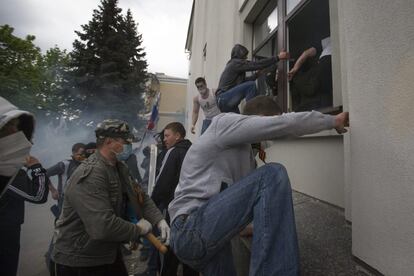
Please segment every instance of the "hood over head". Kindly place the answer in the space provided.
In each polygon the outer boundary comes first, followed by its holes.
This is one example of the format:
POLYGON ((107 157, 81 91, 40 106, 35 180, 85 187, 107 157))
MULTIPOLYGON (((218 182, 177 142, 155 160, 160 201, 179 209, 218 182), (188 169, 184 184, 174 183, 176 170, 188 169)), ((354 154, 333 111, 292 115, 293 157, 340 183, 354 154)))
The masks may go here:
POLYGON ((231 54, 231 59, 235 59, 235 58, 239 59, 243 59, 243 58, 247 57, 247 56, 249 52, 247 48, 240 44, 236 44, 233 48, 231 54))
POLYGON ((24 133, 26 137, 29 141, 32 139, 34 130, 35 121, 34 117, 31 113, 26 111, 20 110, 18 108, 2 97, 0 97, 0 129, 2 128, 9 122, 13 119, 19 118, 19 122, 18 129, 24 133))

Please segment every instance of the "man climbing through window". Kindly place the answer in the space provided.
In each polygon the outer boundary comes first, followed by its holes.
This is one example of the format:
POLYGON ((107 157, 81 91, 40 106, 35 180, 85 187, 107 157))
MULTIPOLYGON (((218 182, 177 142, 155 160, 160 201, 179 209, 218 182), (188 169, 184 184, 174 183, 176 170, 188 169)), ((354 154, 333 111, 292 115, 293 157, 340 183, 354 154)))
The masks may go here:
POLYGON ((299 256, 290 183, 286 169, 281 164, 268 163, 256 169, 250 143, 290 136, 299 136, 318 132, 323 130, 336 129, 338 133, 344 133, 349 120, 347 112, 333 116, 314 111, 310 112, 281 114, 280 109, 271 97, 259 96, 246 103, 243 115, 231 113, 223 113, 216 116, 209 128, 189 149, 183 163, 179 183, 176 189, 174 199, 169 206, 169 212, 171 219, 171 247, 180 260, 207 276, 220 275, 232 276, 237 275, 233 264, 230 240, 252 221, 254 226, 250 268, 250 275, 277 275, 282 276, 299 275, 299 256))
POLYGON ((293 67, 288 74, 288 78, 290 82, 290 87, 292 99, 293 110, 297 112, 300 111, 305 111, 327 107, 331 107, 333 103, 332 98, 332 75, 331 56, 332 50, 330 37, 326 37, 319 42, 304 51, 295 63, 293 67))
POLYGON ((284 60, 289 58, 289 54, 287 52, 281 51, 277 57, 266 58, 258 61, 249 61, 247 58, 249 52, 246 47, 239 44, 236 44, 233 48, 231 54, 231 58, 227 63, 225 69, 221 75, 216 95, 218 106, 221 112, 229 112, 240 113, 238 106, 243 99, 248 101, 257 96, 257 87, 255 81, 259 73, 256 73, 249 77, 246 77, 246 72, 260 70, 270 67, 280 60, 284 60))

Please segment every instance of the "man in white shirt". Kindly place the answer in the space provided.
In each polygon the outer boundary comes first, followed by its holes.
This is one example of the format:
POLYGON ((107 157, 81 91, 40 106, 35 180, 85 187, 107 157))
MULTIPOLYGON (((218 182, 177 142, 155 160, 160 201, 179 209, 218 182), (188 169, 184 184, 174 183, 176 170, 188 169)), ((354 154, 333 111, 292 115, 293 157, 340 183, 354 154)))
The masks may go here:
POLYGON ((215 95, 215 90, 207 88, 206 80, 202 77, 196 78, 195 84, 199 93, 200 94, 193 98, 193 104, 192 123, 191 132, 195 135, 195 126, 197 122, 200 108, 201 107, 204 113, 205 117, 202 124, 201 135, 207 129, 211 122, 212 118, 220 113, 220 111, 217 106, 215 95))

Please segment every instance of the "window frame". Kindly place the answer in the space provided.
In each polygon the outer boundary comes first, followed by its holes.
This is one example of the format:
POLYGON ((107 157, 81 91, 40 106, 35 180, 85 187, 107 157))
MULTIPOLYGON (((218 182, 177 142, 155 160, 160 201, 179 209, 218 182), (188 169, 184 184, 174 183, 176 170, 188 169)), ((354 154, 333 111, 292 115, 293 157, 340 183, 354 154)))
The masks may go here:
MULTIPOLYGON (((261 49, 272 39, 276 36, 276 49, 288 49, 288 24, 299 12, 309 4, 313 0, 300 0, 294 8, 287 14, 287 0, 274 0, 277 1, 278 17, 278 25, 266 38, 255 47, 254 35, 254 27, 259 16, 252 22, 253 31, 252 36, 252 57, 254 58, 261 49)), ((289 112, 289 99, 287 73, 289 69, 289 65, 288 62, 279 62, 277 66, 279 78, 278 81, 278 89, 277 96, 283 112, 289 112)), ((319 111, 326 114, 334 114, 339 113, 342 109, 342 105, 336 106, 330 107, 318 108, 319 111)), ((267 8, 268 4, 267 2, 258 14, 260 15, 267 8)))

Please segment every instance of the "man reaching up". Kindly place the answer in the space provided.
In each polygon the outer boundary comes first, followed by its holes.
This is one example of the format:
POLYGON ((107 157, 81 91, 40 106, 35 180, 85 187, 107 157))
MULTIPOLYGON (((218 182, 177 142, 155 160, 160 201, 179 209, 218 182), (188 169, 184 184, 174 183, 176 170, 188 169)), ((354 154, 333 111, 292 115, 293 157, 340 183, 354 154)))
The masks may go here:
POLYGON ((207 276, 220 275, 232 276, 236 274, 232 258, 230 240, 242 230, 249 223, 254 223, 252 250, 250 264, 250 275, 278 275, 282 276, 299 275, 299 256, 290 183, 286 169, 281 164, 269 163, 256 169, 251 147, 252 143, 288 136, 298 136, 335 128, 338 133, 344 133, 348 124, 348 112, 342 113, 335 116, 327 115, 315 111, 299 113, 291 113, 280 115, 281 111, 271 97, 259 96, 246 103, 244 114, 224 113, 217 115, 206 132, 190 147, 183 162, 179 183, 176 190, 174 199, 169 206, 169 212, 171 219, 171 247, 180 260, 207 276))

